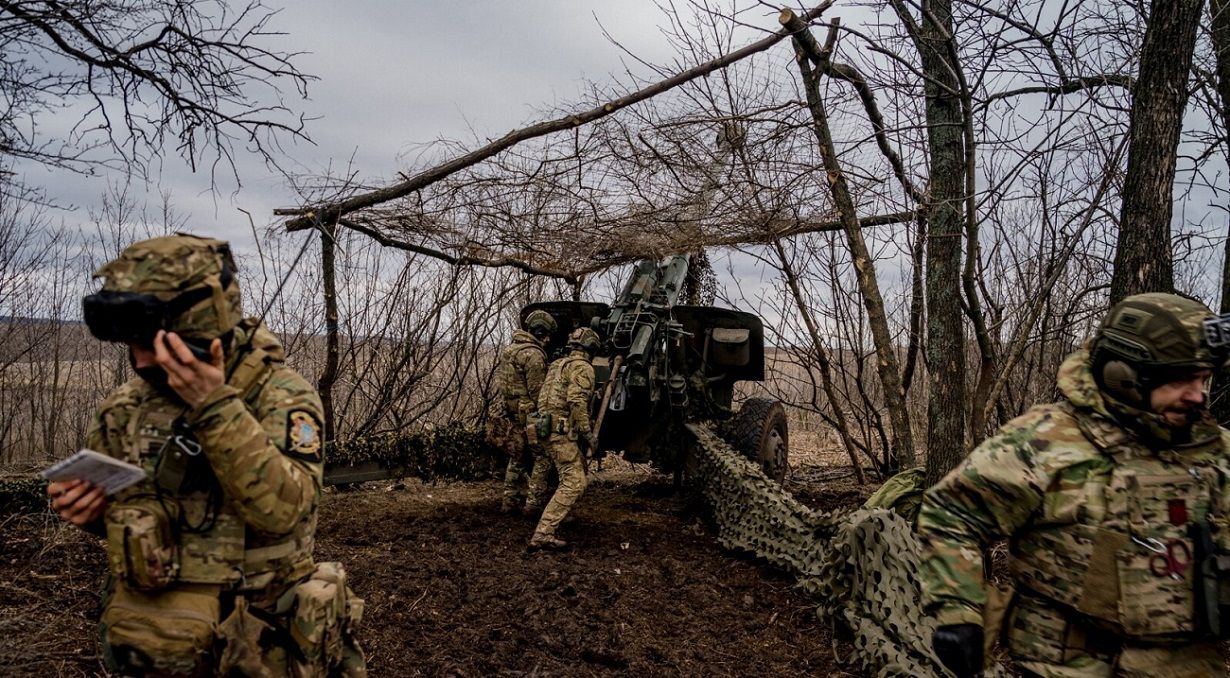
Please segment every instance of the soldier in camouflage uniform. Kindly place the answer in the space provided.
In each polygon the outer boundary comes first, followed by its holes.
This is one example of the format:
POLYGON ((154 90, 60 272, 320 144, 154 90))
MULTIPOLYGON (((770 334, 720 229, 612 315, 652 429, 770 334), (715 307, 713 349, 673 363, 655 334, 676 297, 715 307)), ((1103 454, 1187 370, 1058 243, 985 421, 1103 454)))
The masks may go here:
POLYGON ((362 601, 352 596, 338 563, 314 563, 312 553, 322 482, 321 403, 314 389, 284 363, 284 352, 277 339, 256 320, 242 318, 240 291, 229 246, 218 240, 179 235, 136 242, 95 274, 105 280, 101 291, 84 299, 85 320, 99 339, 126 343, 137 377, 117 388, 102 404, 87 435, 87 447, 145 468, 148 478, 109 497, 83 480, 50 483, 53 506, 63 518, 105 538, 110 571, 100 626, 104 660, 111 671, 123 675, 366 676, 365 662, 350 628, 361 615, 362 601))
POLYGON ((581 447, 591 450, 598 448, 593 438, 590 407, 595 385, 595 376, 591 361, 601 345, 597 334, 590 328, 579 328, 570 334, 567 346, 570 354, 551 363, 540 393, 535 422, 545 422, 538 427, 540 441, 551 460, 542 459, 535 463, 530 482, 531 496, 538 496, 543 492, 550 468, 549 463, 553 463, 559 474, 560 484, 548 503, 530 540, 530 548, 563 549, 567 543, 555 536, 556 530, 587 485, 585 463, 581 447))
POLYGON ((1226 674, 1216 643, 1230 625, 1230 608, 1218 605, 1230 592, 1230 582, 1215 570, 1230 551, 1230 437, 1210 416, 1206 400, 1211 371, 1226 364, 1226 350, 1207 306, 1169 293, 1128 297, 1110 310, 1090 347, 1070 355, 1059 370, 1058 385, 1064 400, 1034 407, 1006 425, 924 495, 918 528, 928 549, 921 571, 925 604, 940 624, 932 640, 937 654, 957 676, 976 676, 982 669, 984 644, 1001 635, 1018 668, 1037 676, 1209 676, 1226 674), (1013 596, 988 591, 984 579, 984 552, 990 542, 1007 538, 1013 596))
MULTIPOLYGON (((540 447, 528 445, 525 428, 529 414, 534 412, 547 367, 546 349, 551 335, 557 330, 557 324, 551 315, 540 309, 527 314, 523 322, 523 328, 514 332, 511 344, 503 349, 500 355, 496 374, 504 405, 503 419, 508 423, 506 436, 514 439, 503 441, 510 456, 505 473, 501 511, 505 513, 517 513, 525 503, 529 476, 536 459, 545 456, 540 447)), ((532 501, 529 508, 536 507, 532 501)))

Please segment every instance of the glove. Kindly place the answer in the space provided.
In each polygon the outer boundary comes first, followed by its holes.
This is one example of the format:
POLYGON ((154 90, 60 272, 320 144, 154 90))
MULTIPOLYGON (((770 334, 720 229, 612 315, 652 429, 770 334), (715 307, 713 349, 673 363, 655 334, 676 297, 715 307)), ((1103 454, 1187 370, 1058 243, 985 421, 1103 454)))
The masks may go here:
POLYGON ((947 668, 959 678, 975 678, 982 674, 984 633, 982 627, 976 624, 957 624, 941 626, 933 633, 932 643, 934 651, 943 664, 947 668))
POLYGON ((598 443, 598 438, 596 434, 591 431, 587 436, 587 443, 591 458, 598 460, 604 458, 606 454, 605 450, 600 450, 598 443))

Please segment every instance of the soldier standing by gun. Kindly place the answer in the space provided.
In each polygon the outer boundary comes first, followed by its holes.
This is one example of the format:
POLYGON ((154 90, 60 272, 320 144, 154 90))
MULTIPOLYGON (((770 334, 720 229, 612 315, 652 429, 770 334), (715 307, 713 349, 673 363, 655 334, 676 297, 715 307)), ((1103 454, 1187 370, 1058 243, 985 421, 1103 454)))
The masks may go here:
POLYGON ((497 380, 504 403, 503 416, 489 423, 501 446, 509 455, 504 481, 501 513, 518 513, 525 502, 529 475, 538 458, 545 456, 539 445, 528 445, 526 431, 527 418, 534 411, 547 369, 546 349, 550 337, 558 328, 553 317, 545 311, 535 310, 527 315, 522 324, 524 328, 514 331, 511 344, 501 351, 497 368, 497 380))
POLYGON ((1207 394, 1212 370, 1226 366, 1230 317, 1215 318, 1205 305, 1175 294, 1140 294, 1117 303, 1105 317, 1090 349, 1069 355, 1059 370, 1060 403, 1033 407, 976 448, 964 462, 925 494, 917 527, 929 550, 920 570, 924 604, 939 622, 932 644, 941 661, 960 678, 981 674, 985 644, 1002 624, 1009 654, 1026 674, 1042 676, 1214 676, 1227 674, 1216 644, 1230 626, 1229 609, 1219 603, 1230 590, 1230 575, 1217 564, 1230 550, 1230 432, 1220 429, 1208 411, 1207 394), (1007 616, 998 616, 988 604, 982 553, 991 540, 1009 539, 1009 567, 1016 590, 1007 616))
POLYGON ((544 494, 551 462, 559 472, 560 484, 547 505, 529 543, 531 549, 545 548, 558 550, 566 547, 567 543, 555 536, 556 530, 587 485, 585 463, 581 448, 592 450, 597 448, 590 419, 590 404, 594 393, 595 377, 591 362, 601 345, 596 332, 588 328, 579 328, 570 334, 567 346, 570 354, 551 363, 538 400, 538 410, 534 420, 535 434, 550 458, 542 457, 535 463, 530 482, 531 500, 544 494))

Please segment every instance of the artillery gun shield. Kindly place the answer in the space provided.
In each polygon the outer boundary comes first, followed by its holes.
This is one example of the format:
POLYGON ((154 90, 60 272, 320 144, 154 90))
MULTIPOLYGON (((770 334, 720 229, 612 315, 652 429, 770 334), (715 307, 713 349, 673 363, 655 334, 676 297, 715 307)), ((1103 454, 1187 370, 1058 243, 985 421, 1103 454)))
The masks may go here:
POLYGON ((535 310, 543 310, 555 319, 557 326, 556 332, 551 335, 549 349, 552 358, 562 354, 568 337, 573 330, 582 327, 592 327, 594 318, 604 318, 609 312, 609 306, 603 303, 595 302, 551 301, 528 304, 521 309, 519 321, 523 324, 526 317, 535 310))

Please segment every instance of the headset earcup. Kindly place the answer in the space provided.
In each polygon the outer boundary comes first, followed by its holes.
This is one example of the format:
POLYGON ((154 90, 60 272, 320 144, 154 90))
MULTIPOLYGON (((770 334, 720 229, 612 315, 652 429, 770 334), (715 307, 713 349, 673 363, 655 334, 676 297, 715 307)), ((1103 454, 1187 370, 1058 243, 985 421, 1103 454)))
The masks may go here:
POLYGON ((1128 403, 1141 403, 1143 399, 1139 375, 1136 369, 1126 362, 1118 360, 1108 360, 1102 368, 1102 380, 1108 392, 1115 397, 1128 403))

